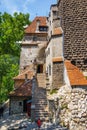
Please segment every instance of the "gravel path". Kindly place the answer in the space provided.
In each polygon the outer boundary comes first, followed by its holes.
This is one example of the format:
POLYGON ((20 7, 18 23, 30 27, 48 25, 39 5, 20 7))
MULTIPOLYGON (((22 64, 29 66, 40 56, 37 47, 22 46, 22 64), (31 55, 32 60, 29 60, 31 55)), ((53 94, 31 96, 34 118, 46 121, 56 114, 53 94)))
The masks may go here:
MULTIPOLYGON (((27 115, 22 113, 23 114, 17 114, 9 116, 8 111, 9 110, 5 111, 3 118, 0 119, 0 130, 38 130, 37 124, 35 122, 31 122, 30 119, 28 119, 27 115)), ((56 125, 49 122, 43 122, 41 127, 40 130, 67 130, 67 129, 60 126, 61 125, 56 125)))

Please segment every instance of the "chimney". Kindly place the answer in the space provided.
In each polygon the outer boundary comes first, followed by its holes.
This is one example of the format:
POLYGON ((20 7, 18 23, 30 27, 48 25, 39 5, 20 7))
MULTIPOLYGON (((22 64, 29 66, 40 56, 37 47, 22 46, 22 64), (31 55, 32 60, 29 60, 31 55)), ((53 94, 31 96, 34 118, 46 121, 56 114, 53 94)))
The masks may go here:
POLYGON ((39 19, 37 21, 36 30, 38 33, 39 29, 40 21, 39 19))

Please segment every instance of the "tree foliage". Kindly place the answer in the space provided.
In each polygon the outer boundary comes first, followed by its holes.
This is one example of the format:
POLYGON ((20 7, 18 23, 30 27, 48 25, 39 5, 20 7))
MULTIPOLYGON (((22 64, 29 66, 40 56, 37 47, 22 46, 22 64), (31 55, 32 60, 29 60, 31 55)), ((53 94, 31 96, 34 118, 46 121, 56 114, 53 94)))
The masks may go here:
POLYGON ((12 16, 9 14, 5 12, 6 13, 2 14, 0 12, 0 37, 1 35, 0 40, 0 54, 9 54, 16 55, 16 56, 20 54, 20 45, 16 42, 22 40, 24 32, 24 30, 23 26, 26 26, 24 25, 29 24, 29 14, 23 14, 21 13, 17 14, 19 13, 14 13, 14 15, 12 16))
POLYGON ((5 12, 4 14, 0 13, 0 103, 4 102, 7 98, 8 97, 8 93, 12 90, 13 90, 13 82, 12 78, 18 74, 19 66, 20 49, 20 45, 18 41, 21 41, 23 37, 24 31, 24 26, 30 23, 29 18, 29 14, 18 13, 14 13, 13 16, 5 12))
POLYGON ((12 77, 18 74, 19 64, 18 66, 19 58, 20 57, 12 57, 14 56, 7 54, 3 54, 5 55, 1 55, 0 58, 0 102, 2 102, 6 100, 7 98, 7 96, 9 93, 13 88, 13 82, 12 77))

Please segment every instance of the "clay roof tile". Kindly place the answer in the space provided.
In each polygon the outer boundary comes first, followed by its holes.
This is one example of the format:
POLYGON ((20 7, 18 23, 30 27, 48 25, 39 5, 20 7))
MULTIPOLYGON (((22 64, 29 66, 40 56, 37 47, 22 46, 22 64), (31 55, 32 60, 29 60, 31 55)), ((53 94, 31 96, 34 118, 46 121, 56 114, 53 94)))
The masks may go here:
POLYGON ((56 27, 58 28, 54 28, 53 35, 62 35, 63 32, 62 31, 61 27, 56 27))
POLYGON ((34 75, 34 72, 29 70, 26 71, 13 78, 15 80, 25 79, 25 75, 27 74, 27 79, 32 79, 34 75))
POLYGON ((75 65, 71 64, 71 62, 66 60, 65 63, 65 64, 67 71, 70 82, 70 84, 73 86, 77 86, 75 85, 80 86, 82 85, 83 86, 87 86, 87 81, 83 74, 75 65))
POLYGON ((32 82, 31 81, 27 81, 25 82, 19 87, 11 92, 10 92, 9 96, 15 96, 20 97, 27 96, 31 96, 32 94, 31 95, 32 87, 32 82))
POLYGON ((46 20, 48 19, 45 17, 36 17, 29 26, 25 29, 25 33, 35 33, 36 32, 37 22, 38 21, 40 21, 40 25, 38 26, 47 26, 46 20))

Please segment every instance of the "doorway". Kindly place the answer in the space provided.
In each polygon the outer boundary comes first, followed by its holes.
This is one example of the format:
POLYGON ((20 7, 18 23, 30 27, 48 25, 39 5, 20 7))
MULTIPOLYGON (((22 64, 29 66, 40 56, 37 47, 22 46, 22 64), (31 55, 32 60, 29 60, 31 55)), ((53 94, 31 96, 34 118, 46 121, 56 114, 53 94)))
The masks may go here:
POLYGON ((43 64, 41 64, 37 66, 37 73, 43 73, 43 64))
POLYGON ((23 112, 27 112, 27 100, 26 98, 23 102, 23 112))

